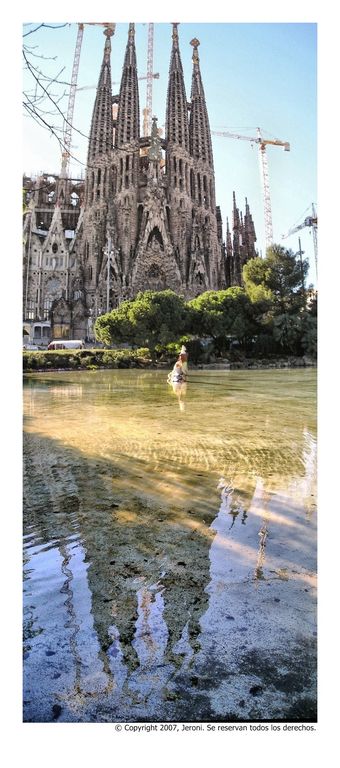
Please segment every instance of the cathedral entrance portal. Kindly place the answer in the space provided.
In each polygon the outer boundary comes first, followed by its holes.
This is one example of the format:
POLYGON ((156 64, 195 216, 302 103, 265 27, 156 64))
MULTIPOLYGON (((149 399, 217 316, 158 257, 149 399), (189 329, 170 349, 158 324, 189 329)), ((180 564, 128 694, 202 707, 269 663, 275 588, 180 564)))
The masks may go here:
POLYGON ((146 251, 146 263, 147 267, 146 272, 146 277, 147 289, 156 291, 163 290, 167 287, 167 282, 164 267, 164 243, 159 229, 156 226, 149 235, 146 251))
POLYGON ((163 271, 158 264, 154 263, 150 265, 147 275, 147 279, 148 289, 154 291, 165 290, 167 286, 166 285, 166 279, 165 275, 163 271))

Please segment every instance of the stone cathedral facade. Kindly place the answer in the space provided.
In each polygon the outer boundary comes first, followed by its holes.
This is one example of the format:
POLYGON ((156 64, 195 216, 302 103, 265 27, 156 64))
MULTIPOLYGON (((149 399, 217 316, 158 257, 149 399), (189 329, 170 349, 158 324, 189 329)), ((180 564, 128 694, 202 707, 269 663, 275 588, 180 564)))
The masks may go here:
POLYGON ((217 290, 242 283, 242 265, 255 255, 256 234, 247 199, 244 217, 233 200, 232 232, 227 219, 226 239, 224 243, 220 210, 215 201, 215 178, 210 127, 200 67, 197 38, 193 40, 191 99, 187 100, 179 45, 178 24, 172 24, 172 44, 166 102, 165 138, 161 139, 154 116, 150 136, 141 136, 140 111, 134 25, 130 23, 119 94, 112 94, 111 73, 111 29, 106 29, 104 51, 91 124, 85 181, 78 181, 44 175, 35 182, 24 178, 24 188, 29 190, 28 210, 24 218, 24 319, 32 340, 47 344, 51 337, 92 339, 93 323, 97 316, 119 305, 122 300, 134 297, 139 291, 172 289, 190 299, 209 289, 217 290))

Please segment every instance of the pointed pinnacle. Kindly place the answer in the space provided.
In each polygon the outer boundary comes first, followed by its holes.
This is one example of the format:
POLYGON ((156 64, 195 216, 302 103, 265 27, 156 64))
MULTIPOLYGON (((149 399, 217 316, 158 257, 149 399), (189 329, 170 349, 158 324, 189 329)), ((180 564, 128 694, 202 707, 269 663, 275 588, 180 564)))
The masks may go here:
POLYGON ((173 31, 172 30, 172 35, 173 43, 178 43, 178 27, 179 23, 177 21, 176 23, 172 23, 173 31))
POLYGON ((199 44, 200 46, 200 42, 197 38, 193 38, 190 42, 190 45, 192 45, 194 50, 193 49, 193 54, 192 59, 194 63, 198 63, 199 62, 198 49, 199 44))
POLYGON ((105 28, 103 32, 104 35, 108 38, 114 35, 115 31, 116 24, 115 23, 111 23, 106 25, 105 28))

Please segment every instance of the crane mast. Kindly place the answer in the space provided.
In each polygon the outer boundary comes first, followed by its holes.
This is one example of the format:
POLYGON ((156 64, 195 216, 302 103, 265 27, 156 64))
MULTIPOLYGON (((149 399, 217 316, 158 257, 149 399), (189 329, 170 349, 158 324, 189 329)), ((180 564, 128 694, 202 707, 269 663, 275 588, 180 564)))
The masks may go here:
POLYGON ((154 23, 148 23, 148 36, 147 59, 147 73, 146 77, 147 81, 146 92, 146 106, 143 112, 143 132, 144 136, 149 136, 151 133, 152 105, 152 83, 154 75, 153 74, 153 51, 154 29, 154 23))
POLYGON ((317 217, 315 207, 313 203, 312 205, 313 224, 312 227, 313 238, 314 254, 315 261, 316 277, 317 275, 317 264, 318 250, 317 229, 317 217))
POLYGON ((67 178, 68 174, 70 155, 72 131, 74 108, 77 82, 78 76, 80 56, 83 37, 84 27, 84 23, 79 23, 72 71, 71 81, 68 104, 67 115, 63 139, 64 148, 62 154, 62 158, 61 171, 60 175, 63 179, 67 178))
POLYGON ((262 139, 260 130, 258 127, 259 151, 260 166, 262 181, 263 193, 264 215, 265 239, 266 251, 273 243, 273 236, 272 213, 270 193, 269 179, 268 158, 267 160, 266 146, 262 139))

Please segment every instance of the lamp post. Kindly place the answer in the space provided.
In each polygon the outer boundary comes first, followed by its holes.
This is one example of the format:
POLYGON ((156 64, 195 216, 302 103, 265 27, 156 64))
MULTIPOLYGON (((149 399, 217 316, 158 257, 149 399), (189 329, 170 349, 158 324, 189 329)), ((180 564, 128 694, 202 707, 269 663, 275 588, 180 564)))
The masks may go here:
POLYGON ((304 281, 303 262, 302 257, 304 253, 301 248, 301 241, 299 237, 298 239, 299 245, 299 249, 295 256, 299 256, 300 261, 301 275, 302 295, 303 302, 303 306, 307 305, 306 304, 306 300, 305 287, 304 281))

